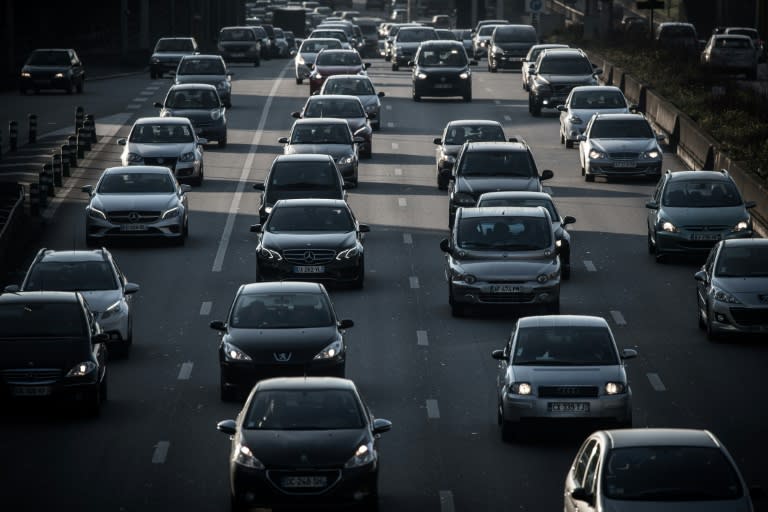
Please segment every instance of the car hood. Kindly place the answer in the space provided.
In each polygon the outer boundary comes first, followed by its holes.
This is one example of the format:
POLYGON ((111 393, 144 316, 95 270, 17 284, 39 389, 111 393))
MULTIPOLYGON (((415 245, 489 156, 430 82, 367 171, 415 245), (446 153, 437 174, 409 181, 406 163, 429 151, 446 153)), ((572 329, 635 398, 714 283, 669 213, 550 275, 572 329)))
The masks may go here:
POLYGON ((338 249, 351 247, 355 244, 356 236, 355 232, 299 232, 275 234, 268 232, 263 235, 262 244, 271 249, 280 250, 302 248, 315 248, 338 249))
POLYGON ((508 177, 492 177, 472 176, 471 178, 463 177, 459 177, 457 183, 457 190, 460 192, 469 193, 476 197, 485 192, 498 191, 540 191, 540 181, 536 178, 508 177))
POLYGON ((161 60, 168 61, 179 61, 183 56, 195 54, 191 51, 186 52, 156 52, 152 54, 152 58, 157 58, 161 60))
POLYGON ((97 291, 79 291, 88 304, 90 310, 94 313, 102 313, 110 306, 122 299, 122 292, 119 290, 101 290, 97 291))
POLYGON ((102 211, 156 211, 161 212, 171 208, 177 205, 179 201, 178 197, 175 193, 163 194, 99 194, 92 199, 92 206, 102 211))
POLYGON ((539 77, 552 84, 565 84, 588 85, 594 85, 594 79, 592 75, 568 75, 546 74, 538 74, 539 77))
POLYGON ((326 154, 331 156, 335 160, 341 157, 353 154, 353 150, 351 146, 347 144, 289 144, 285 146, 284 153, 287 154, 326 154))
POLYGON ((196 109, 168 109, 164 111, 165 116, 186 117, 194 124, 195 122, 212 121, 211 112, 221 110, 218 108, 214 108, 208 109, 198 108, 196 109))
POLYGON ((268 363, 274 365, 283 364, 287 365, 304 364, 310 363, 315 355, 335 339, 337 335, 337 329, 335 325, 322 327, 271 329, 256 329, 230 328, 226 335, 225 340, 245 352, 257 363, 268 363), (290 353, 290 358, 284 363, 276 362, 275 353, 290 353))
POLYGON ((423 72, 429 75, 438 75, 455 76, 463 72, 468 71, 467 66, 429 66, 419 65, 415 72, 416 73, 423 72))
POLYGON ((58 337, 42 338, 25 337, 25 338, 13 338, 0 340, 0 368, 9 369, 33 369, 37 368, 60 369, 66 373, 78 363, 92 359, 90 343, 86 338, 62 338, 58 337))
POLYGON ((478 259, 461 258, 460 265, 465 274, 472 274, 480 281, 496 281, 503 282, 511 280, 518 281, 535 281, 540 274, 547 274, 553 271, 557 260, 552 257, 541 258, 540 251, 535 252, 530 251, 510 252, 505 253, 493 251, 482 255, 476 251, 472 257, 478 257, 478 259))
POLYGON ((195 83, 209 84, 215 86, 221 82, 227 80, 225 75, 185 75, 176 75, 175 82, 176 84, 195 83))
POLYGON ((749 215, 743 205, 731 207, 703 208, 663 207, 663 216, 665 217, 678 227, 683 227, 691 225, 700 226, 734 226, 739 222, 747 219, 749 215))
POLYGON ((366 109, 373 107, 380 107, 380 98, 376 95, 359 95, 358 97, 366 109))
POLYGON ((281 467, 285 468, 304 467, 313 469, 323 467, 332 467, 337 468, 343 466, 354 454, 359 445, 368 442, 368 437, 364 429, 358 429, 297 431, 287 430, 242 430, 241 435, 245 444, 251 448, 254 456, 258 459, 267 467, 281 467))
POLYGON ((356 74, 360 73, 363 69, 361 65, 349 66, 330 66, 316 65, 313 71, 316 73, 320 73, 322 76, 326 77, 330 75, 345 74, 356 74))
POLYGON ((512 364, 512 369, 515 381, 523 381, 531 383, 534 389, 538 386, 567 385, 588 385, 603 386, 606 382, 615 381, 624 382, 624 376, 620 365, 603 366, 549 366, 545 364, 540 366, 516 365, 512 364))
POLYGON ((583 122, 589 121, 594 114, 622 113, 628 113, 629 111, 627 107, 622 107, 618 108, 614 108, 608 109, 604 108, 598 109, 569 109, 568 113, 575 116, 579 117, 583 122))
POLYGON ((593 148, 609 153, 618 152, 642 152, 657 149, 658 145, 655 139, 622 138, 610 139, 603 138, 599 139, 590 138, 589 140, 593 148))
POLYGON ((22 71, 29 72, 47 72, 51 73, 62 72, 66 72, 70 70, 70 66, 56 65, 24 65, 22 71))
POLYGON ((652 510, 655 512, 750 512, 753 510, 747 498, 743 498, 736 500, 723 501, 719 500, 715 501, 698 501, 688 502, 682 501, 664 502, 656 501, 650 502, 646 501, 614 500, 603 498, 603 506, 601 510, 608 512, 647 512, 649 509, 649 503, 652 503, 652 510))
POLYGON ((194 145, 192 142, 174 143, 141 143, 129 142, 127 146, 128 151, 146 157, 168 157, 175 158, 185 153, 194 151, 194 145))
POLYGON ((768 277, 716 277, 713 281, 713 285, 726 291, 735 296, 738 300, 747 305, 764 306, 768 306, 768 277), (761 296, 767 298, 765 303, 761 300, 761 296))

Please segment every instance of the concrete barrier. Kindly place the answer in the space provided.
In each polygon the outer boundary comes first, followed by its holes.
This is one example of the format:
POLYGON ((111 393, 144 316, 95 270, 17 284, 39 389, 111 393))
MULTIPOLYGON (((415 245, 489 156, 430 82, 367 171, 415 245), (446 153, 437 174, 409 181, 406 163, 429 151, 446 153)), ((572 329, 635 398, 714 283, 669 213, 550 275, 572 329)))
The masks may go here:
POLYGON ((602 66, 603 72, 600 78, 602 83, 607 85, 611 84, 614 70, 614 66, 613 63, 603 59, 603 63, 602 66))
POLYGON ((690 167, 696 169, 710 170, 714 169, 714 149, 719 142, 697 125, 692 119, 685 115, 680 115, 678 119, 680 128, 678 144, 676 148, 677 155, 690 167))
POLYGON ((681 113, 675 106, 660 96, 651 89, 646 89, 646 114, 650 120, 665 132, 667 136, 669 144, 675 150, 679 140, 679 124, 678 119, 681 113))
POLYGON ((623 90, 625 86, 625 72, 623 68, 615 66, 613 68, 610 85, 616 86, 623 90))
POLYGON ((635 104, 641 112, 646 112, 646 86, 629 74, 625 73, 624 76, 624 92, 625 96, 630 102, 635 104))
POLYGON ((761 237, 768 237, 768 187, 745 169, 742 164, 736 162, 715 146, 713 160, 715 170, 726 169, 729 173, 740 190, 745 201, 756 201, 756 206, 750 210, 750 214, 753 218, 753 223, 755 230, 759 233, 761 237))

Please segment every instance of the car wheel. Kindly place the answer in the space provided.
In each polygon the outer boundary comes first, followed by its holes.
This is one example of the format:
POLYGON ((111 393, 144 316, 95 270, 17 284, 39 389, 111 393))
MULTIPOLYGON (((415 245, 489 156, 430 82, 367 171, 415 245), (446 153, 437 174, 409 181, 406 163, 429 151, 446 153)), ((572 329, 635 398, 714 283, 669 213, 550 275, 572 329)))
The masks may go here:
POLYGON ((561 276, 563 280, 569 280, 571 276, 571 265, 569 259, 563 263, 561 272, 561 276))
POLYGON ((414 101, 419 102, 421 101, 421 95, 419 95, 414 91, 412 96, 414 100, 414 101))
POLYGON ((653 254, 655 253, 655 249, 653 241, 651 237, 650 230, 647 234, 647 249, 649 254, 653 254))
POLYGON ((250 509, 248 506, 240 502, 235 496, 231 496, 230 501, 230 512, 246 512, 250 509))
POLYGON ((220 397, 221 401, 226 402, 232 402, 237 400, 238 398, 236 391, 230 387, 227 386, 222 374, 220 377, 220 397))
POLYGON ((225 136, 221 139, 219 139, 218 144, 218 146, 222 149, 226 148, 227 144, 227 136, 225 133, 225 136))
POLYGON ((375 131, 380 131, 381 125, 380 121, 379 121, 372 125, 372 129, 375 131))
POLYGON ((498 69, 496 66, 490 66, 489 64, 489 71, 492 73, 497 73, 498 69))
POLYGON ((448 297, 452 315, 454 317, 463 317, 465 313, 464 305, 456 302, 453 297, 453 292, 452 287, 449 283, 449 293, 448 297))
POLYGON ((192 185, 197 187, 201 186, 204 180, 204 168, 201 164, 200 172, 199 176, 195 177, 192 181, 192 185))
POLYGON ((108 400, 108 382, 105 374, 100 385, 100 399, 102 403, 108 400))
POLYGON ((392 71, 397 71, 399 70, 399 66, 398 64, 393 62, 392 67, 391 65, 392 71))
POLYGON ((567 140, 567 138, 564 142, 566 148, 569 149, 573 148, 574 146, 574 145, 573 141, 567 140))
POLYGON ((565 138, 562 133, 561 131, 560 136, 560 144, 564 144, 565 142, 565 138))
POLYGON ((503 405, 499 404, 497 413, 498 419, 498 424, 500 425, 501 435, 502 441, 508 443, 514 441, 515 437, 516 437, 517 425, 504 419, 502 410, 502 406, 503 405))
POLYGON ((702 306, 699 302, 698 292, 697 294, 697 308, 698 326, 700 329, 705 330, 706 328, 706 323, 704 319, 703 313, 702 306))
POLYGON ((657 263, 664 263, 666 259, 666 254, 659 249, 658 243, 654 243, 653 248, 653 252, 654 258, 657 263))
POLYGON ((231 100, 227 100, 225 103, 225 107, 228 108, 232 108, 232 105, 231 100))
MULTIPOLYGON (((84 411, 87 416, 97 417, 100 413, 102 402, 102 398, 101 391, 103 383, 102 383, 93 391, 89 393, 86 397, 83 405, 84 407, 84 411)), ((103 378, 106 379, 106 374, 103 378)))
POLYGON ((439 190, 447 190, 449 182, 446 178, 439 176, 437 178, 437 185, 439 190))
POLYGON ((301 85, 303 83, 303 79, 301 78, 296 78, 296 84, 301 85))
POLYGON ((534 101, 532 101, 530 112, 533 117, 540 117, 541 113, 541 107, 534 101))
POLYGON ((472 100, 472 94, 471 89, 470 91, 465 94, 464 93, 463 100, 465 102, 471 102, 472 100))
POLYGON ((592 174, 587 174, 583 169, 584 177, 586 182, 594 182, 595 178, 596 177, 592 174))

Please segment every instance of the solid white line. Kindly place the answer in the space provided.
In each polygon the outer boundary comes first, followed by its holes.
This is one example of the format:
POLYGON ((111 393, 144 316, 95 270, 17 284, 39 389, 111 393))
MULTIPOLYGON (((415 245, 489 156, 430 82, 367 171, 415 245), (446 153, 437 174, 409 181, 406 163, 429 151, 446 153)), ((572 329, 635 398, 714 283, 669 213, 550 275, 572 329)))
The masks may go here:
POLYGON ((130 110, 135 110, 141 108, 142 105, 140 104, 130 104, 125 107, 130 110))
POLYGON ((385 105, 385 109, 388 110, 392 110, 392 106, 390 105, 385 105))
POLYGON ((392 141, 391 146, 393 150, 398 150, 399 148, 399 144, 397 142, 393 142, 392 141))
POLYGON ((169 449, 170 443, 169 441, 160 441, 155 445, 155 449, 152 458, 152 464, 163 464, 167 458, 167 454, 169 449))
POLYGON ((426 401, 427 415, 429 419, 439 419, 440 417, 439 409, 437 400, 433 399, 427 399, 426 401))
POLYGON ((273 99, 276 93, 279 89, 283 78, 289 68, 287 65, 274 82, 261 113, 258 125, 253 136, 248 153, 248 156, 242 170, 226 221, 212 268, 212 272, 221 272, 224 260, 234 226, 235 218, 239 209, 245 185, 253 163, 269 113, 273 99))
POLYGON ((504 120, 507 121, 511 121, 511 116, 507 115, 504 115, 504 120))
POLYGON ((394 128, 395 126, 396 125, 392 122, 387 122, 387 127, 390 128, 394 128))
POLYGON ((429 345, 427 331, 423 330, 418 330, 416 331, 417 337, 417 344, 421 346, 427 346, 429 345))
POLYGON ((184 362, 181 366, 178 376, 178 380, 189 380, 190 378, 194 363, 190 361, 184 362))
POLYGON ((212 302, 210 301, 205 301, 201 303, 200 311, 200 315, 202 316, 206 316, 210 314, 212 307, 212 302))
POLYGON ((665 386, 658 375, 659 374, 653 373, 647 373, 647 377, 651 385, 655 391, 660 392, 667 391, 665 386))
POLYGON ((403 171, 402 168, 395 168, 394 170, 394 174, 397 176, 401 176, 403 175, 403 171))
POLYGON ((412 235, 409 233, 403 233, 403 243, 406 244, 412 244, 413 242, 412 235))
POLYGON ((616 310, 611 310, 610 313, 613 320, 616 325, 622 326, 627 325, 627 323, 623 316, 621 312, 616 310))
POLYGON ((584 260, 584 265, 589 272, 596 272, 597 270, 594 264, 591 260, 584 260))
POLYGON ((419 281, 418 277, 414 276, 410 276, 409 278, 410 288, 415 289, 421 288, 420 287, 419 281))
POLYGON ((156 91, 161 87, 157 85, 156 85, 146 86, 146 90, 151 91, 156 91))
POLYGON ((398 198, 398 205, 401 207, 405 207, 407 206, 407 202, 406 198, 400 197, 402 198, 398 198))
POLYGON ((447 490, 439 490, 440 508, 440 512, 455 512, 453 496, 452 492, 447 490))

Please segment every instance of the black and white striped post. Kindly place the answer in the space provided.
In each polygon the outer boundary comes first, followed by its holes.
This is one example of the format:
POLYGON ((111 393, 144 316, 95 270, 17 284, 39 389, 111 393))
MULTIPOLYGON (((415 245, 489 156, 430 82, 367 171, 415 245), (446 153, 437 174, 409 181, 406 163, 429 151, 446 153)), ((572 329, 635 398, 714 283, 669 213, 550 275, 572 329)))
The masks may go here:
POLYGON ((17 150, 18 140, 18 122, 14 120, 9 122, 9 149, 13 152, 17 150))
POLYGON ((30 113, 28 116, 28 140, 30 144, 36 143, 37 133, 37 124, 38 122, 36 114, 30 113))
POLYGON ((40 185, 37 183, 31 183, 29 186, 29 210, 31 216, 39 216, 40 214, 41 201, 40 196, 40 185))
POLYGON ((44 183, 46 184, 46 192, 44 195, 51 197, 55 196, 55 192, 53 176, 53 169, 51 163, 44 163, 43 166, 44 183))
POLYGON ((60 153, 54 153, 52 157, 53 181, 55 186, 60 187, 63 185, 63 180, 62 173, 63 175, 62 166, 62 159, 60 153))
POLYGON ((77 140, 76 136, 73 135, 68 137, 68 141, 70 162, 71 167, 75 168, 79 165, 77 161, 78 155, 77 140))
POLYGON ((91 131, 91 143, 96 144, 98 140, 96 132, 96 128, 95 119, 93 114, 86 114, 84 124, 84 126, 88 127, 91 131))
POLYGON ((41 210, 45 208, 47 204, 48 192, 47 174, 43 171, 40 171, 39 176, 39 192, 40 190, 39 199, 39 204, 41 210))
POLYGON ((71 162, 69 144, 62 144, 60 151, 60 155, 62 167, 62 173, 63 177, 70 177, 70 168, 71 162))
POLYGON ((87 141, 82 127, 77 132, 77 158, 82 159, 85 157, 86 145, 87 143, 90 148, 90 143, 87 141))
POLYGON ((83 106, 77 106, 75 112, 75 132, 76 132, 83 127, 84 119, 85 112, 83 106))

